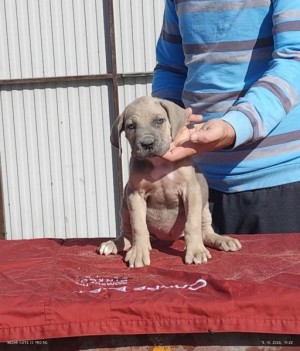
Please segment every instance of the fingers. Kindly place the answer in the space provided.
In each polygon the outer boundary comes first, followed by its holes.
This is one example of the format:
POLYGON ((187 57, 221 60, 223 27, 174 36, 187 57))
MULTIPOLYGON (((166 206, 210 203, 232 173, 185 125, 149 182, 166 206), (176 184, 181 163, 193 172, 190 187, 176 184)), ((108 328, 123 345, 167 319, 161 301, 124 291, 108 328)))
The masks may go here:
POLYGON ((209 129, 205 128, 201 129, 199 128, 191 133, 190 136, 190 140, 195 143, 207 144, 215 141, 218 140, 219 136, 214 130, 209 129))
POLYGON ((174 140, 174 145, 179 145, 189 140, 190 140, 190 136, 191 132, 187 127, 183 127, 176 136, 174 140))
POLYGON ((178 135, 176 137, 174 141, 174 145, 176 146, 180 146, 189 141, 198 142, 202 139, 201 138, 202 133, 199 134, 199 133, 205 125, 202 122, 201 124, 197 124, 195 125, 191 124, 182 128, 178 135))
POLYGON ((220 119, 214 119, 205 123, 197 124, 194 129, 190 136, 190 140, 195 143, 198 143, 203 145, 207 145, 208 147, 207 151, 212 151, 216 149, 227 147, 233 144, 235 140, 235 132, 232 126, 228 123, 220 119))
POLYGON ((235 140, 235 132, 232 126, 228 123, 220 119, 213 119, 204 123, 202 123, 183 127, 176 137, 170 150, 164 155, 162 157, 170 161, 177 161, 186 157, 192 156, 200 152, 205 152, 212 151, 233 145, 235 140))
POLYGON ((188 117, 188 121, 191 122, 202 122, 203 118, 201 115, 198 115, 192 114, 188 117))
POLYGON ((188 117, 188 122, 201 122, 203 119, 202 115, 194 114, 193 113, 192 108, 189 107, 185 110, 187 111, 189 116, 188 117))
POLYGON ((197 153, 197 149, 196 148, 197 144, 194 144, 190 142, 187 142, 183 145, 185 146, 177 146, 170 150, 162 156, 165 159, 173 162, 176 161, 195 155, 197 153))

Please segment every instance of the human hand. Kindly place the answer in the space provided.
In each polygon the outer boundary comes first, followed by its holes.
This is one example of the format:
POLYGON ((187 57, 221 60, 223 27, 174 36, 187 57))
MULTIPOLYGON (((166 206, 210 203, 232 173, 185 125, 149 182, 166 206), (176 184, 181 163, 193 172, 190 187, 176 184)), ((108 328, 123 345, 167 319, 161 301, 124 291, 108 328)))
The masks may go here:
MULTIPOLYGON (((229 123, 221 119, 212 119, 203 123, 184 126, 176 137, 170 148, 170 150, 162 156, 165 159, 172 161, 177 161, 187 157, 192 156, 198 153, 212 151, 230 146, 235 142, 235 130, 229 123)), ((196 118, 197 115, 193 115, 188 118, 196 118)), ((202 117, 198 116, 198 120, 202 117)))
POLYGON ((175 138, 175 139, 171 145, 171 149, 174 149, 176 146, 180 146, 186 142, 190 140, 190 135, 196 130, 193 130, 195 123, 200 123, 203 119, 202 115, 199 115, 193 114, 192 110, 189 106, 186 110, 188 114, 187 122, 186 126, 181 129, 177 134, 175 138))
POLYGON ((188 114, 188 116, 187 121, 191 123, 192 122, 196 123, 200 123, 203 119, 203 116, 198 114, 193 114, 192 109, 193 108, 188 107, 186 110, 188 114))

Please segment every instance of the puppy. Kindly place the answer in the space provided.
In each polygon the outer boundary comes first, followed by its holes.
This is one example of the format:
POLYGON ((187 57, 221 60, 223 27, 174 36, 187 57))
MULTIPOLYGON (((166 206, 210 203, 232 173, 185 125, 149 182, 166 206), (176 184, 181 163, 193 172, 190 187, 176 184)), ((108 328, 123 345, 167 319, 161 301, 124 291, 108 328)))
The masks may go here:
POLYGON ((113 146, 120 149, 120 133, 125 130, 125 135, 130 144, 132 152, 129 169, 129 179, 124 191, 121 212, 121 229, 120 234, 116 239, 102 243, 99 248, 99 253, 104 255, 113 254, 124 250, 128 251, 124 260, 132 267, 142 267, 150 264, 150 234, 162 240, 173 241, 184 235, 186 245, 185 256, 185 264, 198 264, 205 263, 212 257, 206 246, 226 251, 238 251, 241 247, 240 242, 236 239, 216 234, 211 225, 212 220, 208 204, 208 186, 203 175, 195 172, 192 158, 187 158, 174 163, 164 160, 161 156, 168 151, 171 143, 178 131, 185 125, 187 117, 186 111, 170 101, 149 97, 141 97, 127 106, 123 113, 118 116, 112 128, 111 135, 111 141, 113 146))

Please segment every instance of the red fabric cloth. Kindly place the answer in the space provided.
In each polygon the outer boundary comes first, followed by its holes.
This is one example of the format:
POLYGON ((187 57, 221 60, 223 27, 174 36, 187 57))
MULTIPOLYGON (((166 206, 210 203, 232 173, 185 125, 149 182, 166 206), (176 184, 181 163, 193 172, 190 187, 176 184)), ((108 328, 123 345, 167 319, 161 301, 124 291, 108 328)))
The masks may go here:
POLYGON ((184 241, 178 240, 171 247, 155 244, 151 254, 151 266, 137 269, 128 268, 123 261, 123 255, 105 257, 97 254, 96 249, 103 239, 86 239, 66 240, 44 239, 17 241, 0 241, 0 341, 46 339, 63 337, 93 335, 173 333, 228 332, 246 332, 296 334, 300 334, 300 234, 277 234, 275 235, 244 235, 238 236, 244 246, 240 252, 228 253, 211 250, 213 257, 206 265, 184 265, 183 260, 184 241))

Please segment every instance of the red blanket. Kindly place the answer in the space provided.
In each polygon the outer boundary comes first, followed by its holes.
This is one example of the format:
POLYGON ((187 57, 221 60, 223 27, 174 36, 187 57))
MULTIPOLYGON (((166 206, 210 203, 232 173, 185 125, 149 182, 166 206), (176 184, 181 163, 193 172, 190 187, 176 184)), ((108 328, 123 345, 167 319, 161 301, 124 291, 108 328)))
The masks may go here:
POLYGON ((151 266, 137 269, 127 267, 123 261, 123 255, 103 257, 97 254, 96 249, 102 239, 87 239, 65 240, 43 239, 16 241, 0 241, 0 341, 45 339, 64 337, 93 335, 175 333, 228 332, 247 332, 293 334, 300 334, 300 234, 275 234, 273 235, 244 235, 238 236, 244 246, 240 252, 228 253, 211 250, 213 257, 207 264, 186 266, 183 262, 184 241, 179 240, 170 246, 155 243, 151 255, 151 266))

